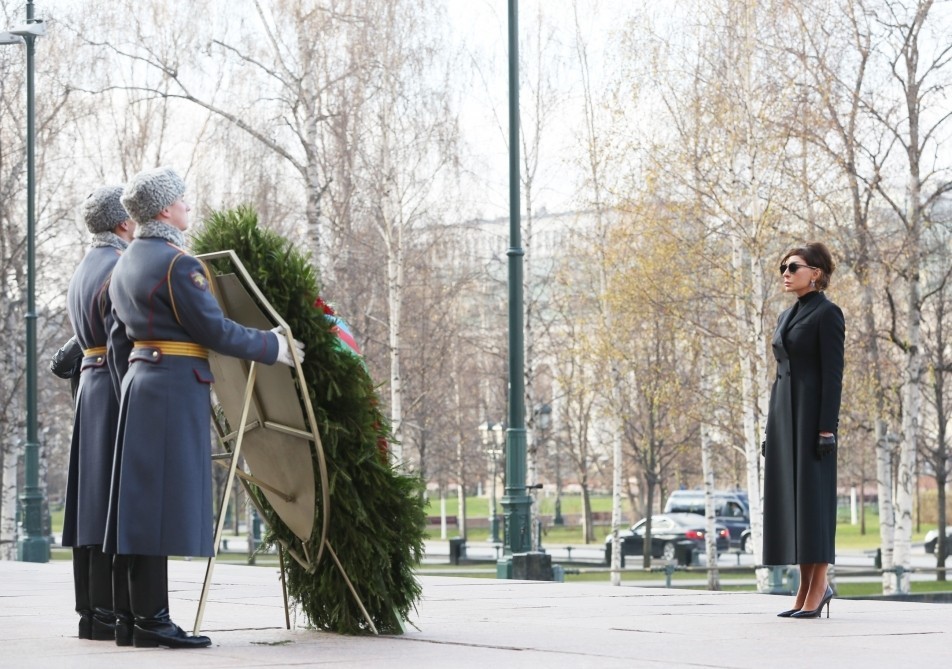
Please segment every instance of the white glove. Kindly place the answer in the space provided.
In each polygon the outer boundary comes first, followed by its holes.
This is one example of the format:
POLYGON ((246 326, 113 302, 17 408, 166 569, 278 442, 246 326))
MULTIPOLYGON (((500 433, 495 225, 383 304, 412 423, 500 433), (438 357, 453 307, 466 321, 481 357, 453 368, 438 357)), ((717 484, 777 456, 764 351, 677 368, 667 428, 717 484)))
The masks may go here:
MULTIPOLYGON (((288 339, 285 335, 283 329, 280 325, 270 330, 277 336, 278 346, 278 354, 276 362, 280 362, 289 366, 294 367, 295 364, 288 346, 288 339)), ((303 362, 304 358, 304 344, 295 339, 294 344, 299 362, 303 362)))

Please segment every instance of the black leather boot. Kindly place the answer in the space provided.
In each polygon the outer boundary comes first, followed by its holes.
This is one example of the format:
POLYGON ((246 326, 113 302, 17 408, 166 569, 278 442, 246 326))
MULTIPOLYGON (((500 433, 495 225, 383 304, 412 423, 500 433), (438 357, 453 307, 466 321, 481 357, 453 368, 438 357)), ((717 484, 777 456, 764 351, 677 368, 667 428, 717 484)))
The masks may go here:
POLYGON ((104 554, 101 546, 89 546, 89 600, 92 612, 91 627, 91 638, 95 640, 103 640, 112 641, 115 637, 115 615, 113 611, 112 582, 112 556, 104 554))
POLYGON ((134 618, 130 599, 129 580, 129 568, 130 556, 124 555, 115 555, 113 562, 113 608, 116 617, 115 630, 115 641, 117 646, 133 646, 133 636, 134 618))
POLYGON ((85 546, 77 546, 72 549, 75 602, 75 610, 80 616, 78 628, 78 639, 92 639, 92 612, 89 597, 89 548, 85 546))
POLYGON ((198 648, 210 646, 211 642, 207 636, 191 636, 170 620, 168 602, 167 556, 134 556, 130 569, 130 585, 132 608, 135 618, 133 633, 133 646, 138 647, 198 648))
POLYGON ((170 648, 203 648, 211 645, 211 639, 206 636, 193 636, 188 634, 173 622, 170 618, 168 609, 157 611, 149 618, 136 618, 133 636, 134 647, 151 647, 164 646, 170 648))

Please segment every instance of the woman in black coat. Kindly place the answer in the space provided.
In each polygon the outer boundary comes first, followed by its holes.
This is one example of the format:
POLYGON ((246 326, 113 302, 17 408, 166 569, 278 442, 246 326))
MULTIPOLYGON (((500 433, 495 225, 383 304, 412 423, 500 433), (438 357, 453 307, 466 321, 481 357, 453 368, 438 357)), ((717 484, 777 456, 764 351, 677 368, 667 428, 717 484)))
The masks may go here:
POLYGON ((834 562, 836 518, 836 436, 841 397, 844 356, 845 323, 842 311, 821 292, 828 286, 835 266, 829 250, 822 243, 811 243, 787 252, 779 266, 785 291, 796 294, 798 302, 780 315, 772 343, 777 365, 777 375, 772 387, 764 447, 764 565, 799 564, 801 574, 800 585, 793 608, 778 615, 784 617, 818 617, 825 604, 829 616, 829 602, 833 595, 826 576, 829 564, 834 562))

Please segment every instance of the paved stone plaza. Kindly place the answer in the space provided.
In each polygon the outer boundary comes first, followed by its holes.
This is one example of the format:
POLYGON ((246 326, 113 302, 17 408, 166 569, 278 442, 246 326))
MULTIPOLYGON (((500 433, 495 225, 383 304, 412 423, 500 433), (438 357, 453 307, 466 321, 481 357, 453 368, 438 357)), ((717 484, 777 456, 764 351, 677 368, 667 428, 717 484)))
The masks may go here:
MULTIPOLYGON (((0 666, 19 669, 192 667, 234 669, 253 667, 344 667, 485 668, 620 667, 832 667, 945 667, 952 657, 952 604, 833 600, 830 620, 794 620, 775 617, 790 599, 767 595, 588 584, 547 583, 423 576, 424 596, 405 636, 392 637, 348 637, 306 629, 301 621, 285 629, 280 583, 275 568, 217 565, 202 630, 213 639, 211 649, 189 650, 119 648, 108 642, 81 641, 75 638, 77 618, 72 609, 71 563, 57 560, 47 564, 0 562, 0 666)), ((192 627, 206 567, 204 560, 169 562, 172 617, 187 630, 192 627)))

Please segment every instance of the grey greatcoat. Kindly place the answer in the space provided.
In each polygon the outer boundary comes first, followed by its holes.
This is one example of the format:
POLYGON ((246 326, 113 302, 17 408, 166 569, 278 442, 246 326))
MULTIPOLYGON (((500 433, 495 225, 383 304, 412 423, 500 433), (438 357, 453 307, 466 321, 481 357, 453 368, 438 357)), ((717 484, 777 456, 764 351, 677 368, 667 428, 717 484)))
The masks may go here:
MULTIPOLYGON (((69 462, 63 533, 63 546, 102 545, 106 522, 119 401, 112 382, 104 351, 91 355, 84 355, 81 364, 81 373, 75 401, 74 423, 69 462)), ((108 286, 109 277, 122 252, 114 246, 98 246, 90 248, 74 273, 67 290, 67 310, 77 341, 84 351, 105 347, 111 320, 108 286)))
POLYGON ((196 344, 226 355, 272 364, 278 356, 277 336, 270 332, 247 328, 225 317, 213 295, 207 268, 197 259, 165 238, 143 237, 135 240, 117 264, 109 287, 115 321, 108 341, 122 389, 115 463, 104 551, 112 553, 161 556, 176 555, 213 556, 210 415, 209 389, 213 379, 207 358, 163 353, 160 345, 140 345, 145 342, 175 342, 196 344))
POLYGON ((837 432, 844 361, 845 320, 841 309, 820 292, 810 292, 799 299, 797 304, 780 315, 772 343, 777 365, 777 375, 772 388, 767 424, 764 475, 764 564, 771 565, 834 563, 836 518, 836 453, 817 459, 815 451, 819 432, 837 432))

